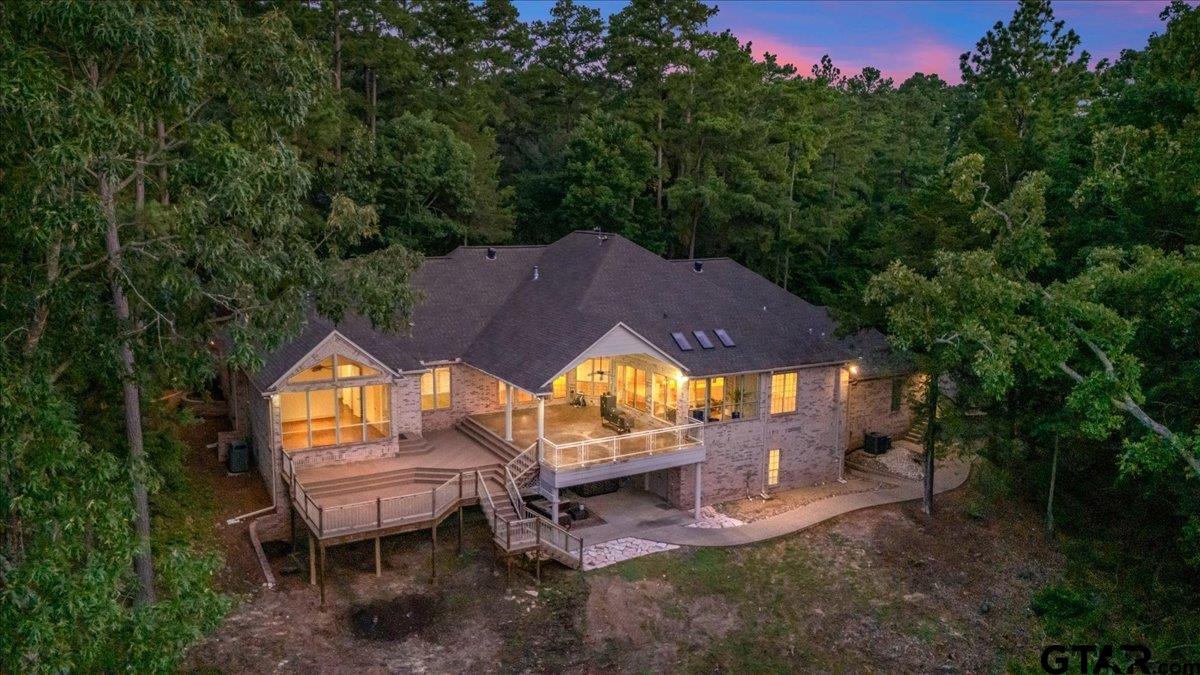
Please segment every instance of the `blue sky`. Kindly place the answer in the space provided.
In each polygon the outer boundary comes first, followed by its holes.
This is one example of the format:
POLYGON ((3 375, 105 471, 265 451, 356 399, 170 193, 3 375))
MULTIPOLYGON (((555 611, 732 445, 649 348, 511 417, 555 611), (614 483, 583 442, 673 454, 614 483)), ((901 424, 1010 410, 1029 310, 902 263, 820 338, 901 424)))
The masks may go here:
MULTIPOLYGON (((730 29, 744 41, 751 40, 757 53, 767 50, 798 67, 803 73, 826 52, 844 73, 856 72, 866 65, 874 65, 899 82, 916 71, 936 73, 951 82, 959 82, 958 56, 969 49, 997 21, 1008 21, 1016 4, 1015 0, 862 0, 839 2, 815 0, 744 0, 714 3, 721 9, 711 24, 715 30, 730 29)), ((1093 63, 1101 57, 1116 58, 1124 48, 1142 48, 1151 33, 1161 31, 1163 24, 1157 17, 1167 0, 1056 1, 1055 14, 1082 36, 1082 47, 1093 55, 1093 63)), ((554 3, 548 0, 514 0, 523 20, 545 19, 554 3)), ((626 4, 620 0, 579 0, 583 4, 599 8, 607 16, 626 4)))

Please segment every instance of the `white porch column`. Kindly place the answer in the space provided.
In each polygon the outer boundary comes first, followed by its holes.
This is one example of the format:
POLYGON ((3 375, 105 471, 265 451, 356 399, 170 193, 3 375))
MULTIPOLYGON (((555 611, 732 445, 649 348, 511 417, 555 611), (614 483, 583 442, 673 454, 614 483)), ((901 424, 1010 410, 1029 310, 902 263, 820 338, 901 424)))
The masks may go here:
POLYGON ((514 388, 512 384, 506 384, 505 409, 505 433, 504 440, 510 442, 513 440, 512 427, 512 416, 513 408, 514 388))
POLYGON ((559 520, 559 508, 560 504, 559 493, 559 488, 552 488, 551 507, 551 521, 557 525, 559 520))
POLYGON ((545 399, 542 397, 538 397, 537 418, 537 432, 538 456, 541 457, 543 451, 544 429, 545 399))
POLYGON ((702 497, 701 499, 702 481, 702 467, 701 463, 694 464, 694 520, 700 520, 702 497))

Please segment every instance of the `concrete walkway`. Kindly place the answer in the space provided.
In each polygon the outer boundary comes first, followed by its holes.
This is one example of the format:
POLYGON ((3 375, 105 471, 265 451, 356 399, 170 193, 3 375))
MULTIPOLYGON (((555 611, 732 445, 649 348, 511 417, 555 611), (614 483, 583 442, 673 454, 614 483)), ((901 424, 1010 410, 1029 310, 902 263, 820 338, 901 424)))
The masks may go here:
MULTIPOLYGON (((922 482, 888 477, 900 484, 893 488, 831 497, 805 505, 791 511, 754 521, 742 526, 717 529, 692 528, 676 525, 644 530, 636 535, 641 538, 662 543, 692 546, 731 546, 759 542, 798 531, 842 514, 869 507, 920 499, 923 493, 922 482)), ((934 493, 941 493, 960 487, 969 476, 970 466, 967 461, 951 460, 940 465, 935 472, 934 493)))

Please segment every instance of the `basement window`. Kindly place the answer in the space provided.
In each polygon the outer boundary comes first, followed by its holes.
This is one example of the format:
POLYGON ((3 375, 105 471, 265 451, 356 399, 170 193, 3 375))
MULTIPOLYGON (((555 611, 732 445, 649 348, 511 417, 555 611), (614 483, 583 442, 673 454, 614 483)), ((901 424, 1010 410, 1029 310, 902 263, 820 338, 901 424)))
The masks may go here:
POLYGON ((768 451, 767 466, 767 485, 771 487, 778 486, 780 479, 780 466, 781 450, 777 448, 773 448, 768 451))

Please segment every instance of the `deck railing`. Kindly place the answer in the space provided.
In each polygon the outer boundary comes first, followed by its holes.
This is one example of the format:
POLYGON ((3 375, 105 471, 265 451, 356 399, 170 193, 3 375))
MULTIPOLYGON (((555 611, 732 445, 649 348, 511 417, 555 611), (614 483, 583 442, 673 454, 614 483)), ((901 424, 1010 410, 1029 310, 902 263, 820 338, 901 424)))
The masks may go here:
POLYGON ((564 443, 556 443, 544 438, 541 462, 556 470, 566 470, 584 468, 595 465, 635 459, 674 451, 702 444, 704 423, 691 418, 688 423, 657 429, 650 429, 598 439, 593 439, 564 443))
POLYGON ((336 505, 321 505, 313 500, 300 481, 295 478, 294 470, 285 459, 285 475, 291 488, 293 502, 313 527, 318 538, 334 537, 436 520, 466 501, 474 501, 477 497, 477 471, 461 472, 428 491, 336 505))

